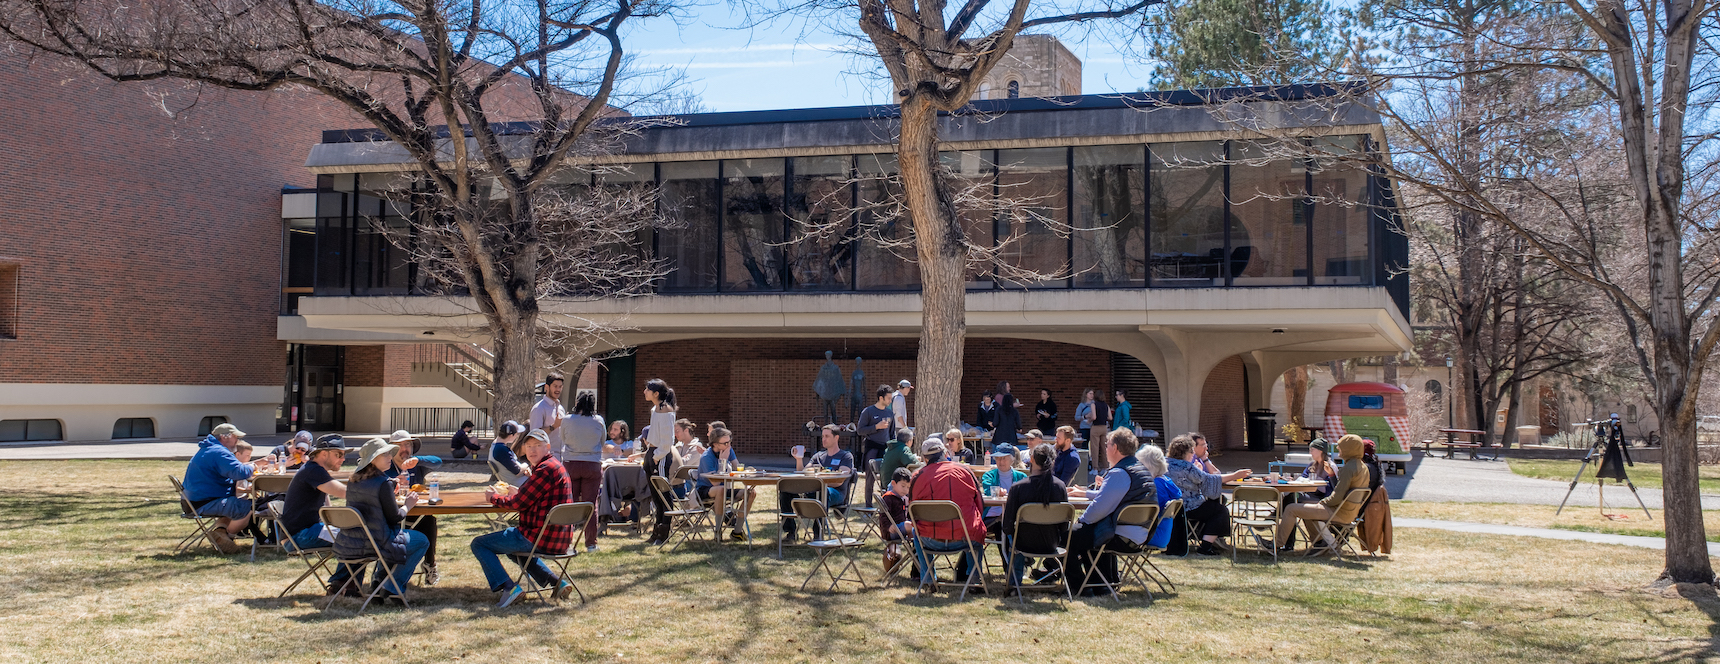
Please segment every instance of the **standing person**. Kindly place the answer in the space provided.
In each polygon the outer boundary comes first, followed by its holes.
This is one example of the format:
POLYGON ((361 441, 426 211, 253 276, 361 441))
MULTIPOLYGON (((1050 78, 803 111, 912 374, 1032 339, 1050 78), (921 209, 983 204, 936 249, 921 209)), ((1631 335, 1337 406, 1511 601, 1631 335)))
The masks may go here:
POLYGON ((1088 456, 1091 474, 1096 477, 1103 474, 1107 466, 1106 459, 1103 449, 1103 442, 1107 434, 1112 430, 1111 423, 1112 411, 1106 401, 1097 397, 1096 391, 1093 402, 1093 422, 1087 437, 1087 443, 1089 450, 1088 456))
MULTIPOLYGON (((888 385, 880 385, 875 392, 875 403, 862 410, 856 424, 857 434, 863 437, 863 462, 866 472, 865 480, 866 502, 868 507, 873 506, 876 477, 871 470, 870 461, 875 458, 884 458, 889 442, 895 437, 898 430, 891 408, 892 393, 888 385)), ((883 468, 884 477, 890 477, 889 468, 883 468)))
POLYGON ((223 423, 215 428, 199 445, 185 472, 183 487, 192 509, 201 515, 216 518, 216 527, 211 530, 209 536, 214 546, 223 553, 230 554, 241 551, 231 536, 244 532, 250 523, 254 505, 250 499, 235 497, 235 482, 252 479, 256 470, 255 465, 241 462, 232 451, 246 434, 230 423, 223 423))
POLYGON ((500 480, 517 487, 523 484, 530 469, 521 465, 513 448, 525 430, 518 422, 510 420, 503 423, 499 428, 491 446, 490 455, 492 469, 496 471, 500 480))
MULTIPOLYGON (((1075 428, 1066 425, 1057 428, 1055 439, 1055 459, 1052 469, 1054 475, 1068 487, 1076 478, 1075 476, 1080 467, 1080 455, 1075 446, 1075 428)), ((1083 485, 1087 478, 1081 478, 1083 485)))
POLYGON ((996 407, 993 390, 988 389, 984 393, 976 414, 975 426, 985 431, 991 431, 995 429, 996 407))
POLYGON ((1093 501, 1082 514, 1070 541, 1069 557, 1071 561, 1070 572, 1064 576, 1071 590, 1080 590, 1089 570, 1096 566, 1098 575, 1114 586, 1118 581, 1115 556, 1110 552, 1138 553, 1149 535, 1146 527, 1117 525, 1118 514, 1129 505, 1156 503, 1156 486, 1149 472, 1135 458, 1139 442, 1131 430, 1118 428, 1107 435, 1103 444, 1109 469, 1099 480, 1100 490, 1084 492, 1093 501))
POLYGON ((1126 391, 1119 389, 1114 392, 1117 403, 1111 425, 1112 429, 1127 429, 1133 432, 1134 424, 1132 418, 1132 405, 1127 400, 1126 391))
MULTIPOLYGON (((674 443, 674 430, 677 417, 677 410, 674 391, 660 377, 648 380, 642 394, 650 405, 650 422, 643 452, 643 460, 647 473, 658 475, 672 480, 683 463, 676 451, 674 443)), ((656 506, 652 540, 660 542, 668 538, 671 525, 670 520, 664 514, 672 508, 663 500, 658 500, 653 492, 653 501, 656 506)))
MULTIPOLYGON (((598 502, 602 477, 602 460, 606 434, 602 420, 595 415, 595 396, 589 393, 579 395, 575 402, 574 413, 566 418, 563 423, 566 447, 561 459, 569 479, 574 502, 598 502)), ((597 551, 598 521, 594 518, 586 523, 584 534, 587 553, 597 551)))
POLYGON ((897 468, 905 469, 920 462, 912 452, 909 447, 912 441, 912 433, 905 431, 897 432, 895 437, 889 444, 883 457, 880 462, 880 476, 893 478, 897 468))
POLYGON ((568 414, 560 399, 566 382, 562 373, 553 371, 546 375, 543 387, 543 397, 538 400, 531 410, 527 429, 544 431, 551 440, 552 453, 559 458, 563 456, 567 444, 563 422, 568 414))
MULTIPOLYGON (((471 542, 470 549, 480 565, 491 591, 502 593, 496 608, 506 608, 525 591, 510 578, 499 556, 506 553, 520 562, 536 548, 542 554, 565 555, 574 544, 575 531, 572 525, 544 525, 552 508, 572 501, 572 488, 565 468, 550 451, 549 435, 540 430, 532 430, 520 445, 520 451, 533 467, 529 479, 516 493, 497 494, 491 486, 484 491, 491 504, 518 512, 519 525, 476 537, 471 542)), ((557 577, 541 559, 535 559, 526 570, 540 587, 556 587, 555 596, 563 599, 572 593, 571 584, 557 577)))
POLYGON ((897 389, 891 398, 891 408, 894 418, 896 429, 910 429, 908 414, 907 398, 912 392, 914 388, 909 380, 904 379, 898 382, 897 389))
POLYGON ((472 421, 467 420, 461 423, 459 430, 454 433, 451 442, 451 457, 457 459, 463 459, 469 456, 476 456, 482 449, 479 445, 471 440, 470 433, 476 427, 472 421))
POLYGON ((404 505, 396 504, 394 483, 386 474, 393 466, 393 459, 399 448, 382 438, 374 438, 359 449, 359 464, 349 481, 346 493, 347 506, 357 511, 364 525, 362 529, 352 528, 342 530, 336 535, 333 546, 337 556, 348 559, 366 557, 373 555, 365 530, 376 544, 381 556, 394 569, 391 576, 383 577, 380 562, 375 576, 383 591, 379 596, 386 600, 401 594, 429 547, 428 539, 422 532, 402 528, 405 516, 417 503, 417 493, 408 493, 404 505))
POLYGON ((1008 444, 1014 447, 1018 441, 1018 432, 1021 427, 1021 416, 1019 410, 1019 404, 1010 392, 1010 384, 1006 381, 1002 381, 998 384, 996 392, 997 415, 995 421, 996 427, 991 441, 991 445, 1008 444))
POLYGON ((1088 389, 1083 392, 1081 401, 1078 405, 1075 415, 1076 421, 1075 425, 1083 440, 1091 441, 1091 430, 1094 425, 1095 412, 1094 395, 1094 390, 1088 389))
POLYGON ((1042 432, 1050 432, 1057 429, 1058 409, 1048 390, 1042 389, 1040 393, 1040 400, 1036 406, 1037 424, 1036 428, 1042 432))
MULTIPOLYGON (((936 438, 930 438, 921 445, 928 464, 913 478, 910 501, 927 500, 946 500, 955 502, 961 513, 961 522, 915 522, 914 526, 927 550, 941 552, 965 551, 974 544, 983 547, 985 528, 982 516, 983 502, 978 484, 972 472, 965 466, 946 458, 943 443, 936 438)), ((972 554, 964 553, 958 566, 956 582, 966 583, 974 565, 982 565, 983 561, 972 560, 972 554)), ((930 584, 935 581, 935 573, 924 551, 915 551, 923 583, 930 584)))

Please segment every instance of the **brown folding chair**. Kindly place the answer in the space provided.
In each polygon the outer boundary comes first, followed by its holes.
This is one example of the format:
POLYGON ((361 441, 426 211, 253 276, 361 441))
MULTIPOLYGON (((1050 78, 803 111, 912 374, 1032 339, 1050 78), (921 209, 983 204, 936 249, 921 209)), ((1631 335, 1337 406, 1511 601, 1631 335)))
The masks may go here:
POLYGON ((973 539, 974 534, 970 532, 959 506, 951 500, 919 500, 908 503, 909 518, 916 523, 914 536, 916 549, 924 554, 931 569, 923 570, 917 591, 922 593, 926 585, 923 577, 930 576, 933 580, 931 584, 935 593, 939 584, 936 574, 938 561, 965 555, 973 556, 968 578, 961 582, 962 592, 959 599, 965 599, 968 589, 974 587, 976 577, 979 586, 989 595, 989 586, 985 578, 984 548, 973 539), (954 521, 961 525, 966 547, 952 551, 931 551, 924 548, 924 528, 919 524, 935 524, 954 521))
POLYGON ((1315 521, 1306 523, 1310 539, 1310 547, 1306 555, 1313 556, 1325 553, 1331 553, 1341 558, 1344 552, 1348 551, 1351 555, 1359 555, 1351 545, 1350 541, 1362 519, 1363 509, 1372 491, 1368 489, 1353 489, 1346 496, 1329 521, 1315 521), (1332 524, 1338 524, 1334 533, 1332 524))
POLYGON ((315 576, 319 587, 327 587, 321 572, 331 571, 327 569, 334 557, 331 544, 300 549, 288 533, 280 537, 280 546, 287 557, 301 559, 307 566, 307 570, 301 574, 276 597, 283 597, 292 591, 306 579, 315 576))
POLYGON ((1256 547, 1263 552, 1270 552, 1275 563, 1277 559, 1276 535, 1282 494, 1275 488, 1268 486, 1243 486, 1233 492, 1231 504, 1232 548, 1233 563, 1246 538, 1251 538, 1256 547))
MULTIPOLYGON (((1118 591, 1126 581, 1133 580, 1140 584, 1151 602, 1154 598, 1144 578, 1144 567, 1142 563, 1154 551, 1144 541, 1138 551, 1129 552, 1105 548, 1102 552, 1115 556, 1118 562, 1118 582, 1114 587, 1101 576, 1101 584, 1093 587, 1105 587, 1119 603, 1118 591)), ((1158 521, 1160 510, 1155 503, 1141 503, 1126 506, 1119 512, 1117 522, 1118 527, 1130 526, 1141 527, 1147 531, 1149 541, 1158 521)), ((1089 568, 1087 576, 1091 577, 1098 567, 1089 568)), ((1084 578, 1083 589, 1091 584, 1084 578)))
MULTIPOLYGON (((669 534, 658 546, 659 550, 678 534, 681 536, 670 550, 672 554, 681 544, 698 539, 700 530, 708 524, 709 509, 701 507, 692 507, 683 505, 678 509, 670 509, 663 512, 663 517, 670 520, 671 529, 669 534)), ((673 496, 672 487, 666 478, 651 474, 649 482, 656 499, 673 508, 678 504, 673 496)))
MULTIPOLYGON (((1136 565, 1137 571, 1147 579, 1151 579, 1163 592, 1174 592, 1176 587, 1166 574, 1151 561, 1150 554, 1163 553, 1163 548, 1143 543, 1143 555, 1129 559, 1136 565), (1170 589, 1166 590, 1168 584, 1170 589)), ((1165 504, 1155 527, 1150 529, 1149 541, 1157 536, 1159 528, 1168 528, 1174 531, 1182 510, 1182 499, 1174 499, 1165 504)))
MULTIPOLYGON (((825 513, 829 512, 824 500, 826 495, 823 481, 815 477, 786 476, 778 480, 776 488, 779 496, 788 494, 799 495, 813 495, 820 504, 825 506, 825 513)), ((788 519, 801 519, 791 501, 790 511, 778 513, 779 522, 788 519)), ((786 529, 780 529, 778 536, 778 560, 784 559, 783 551, 786 529)), ((820 528, 828 528, 828 519, 820 517, 820 528)))
POLYGON ((558 505, 551 508, 537 536, 533 540, 533 548, 521 565, 521 570, 514 583, 523 588, 533 588, 522 593, 541 595, 547 592, 558 605, 561 599, 556 587, 534 587, 525 585, 529 567, 534 560, 549 560, 556 564, 562 580, 568 583, 579 596, 582 604, 586 603, 585 597, 567 570, 567 564, 580 553, 571 544, 568 551, 556 552, 540 551, 539 547, 548 528, 552 526, 573 526, 575 533, 581 532, 595 513, 595 502, 578 502, 558 505))
POLYGON ((826 537, 822 539, 807 541, 806 545, 819 553, 819 557, 800 588, 803 592, 806 585, 819 569, 823 569, 832 579, 828 592, 834 590, 841 581, 845 581, 847 572, 851 569, 857 577, 851 581, 858 583, 864 590, 867 586, 852 551, 863 545, 862 539, 834 534, 828 521, 828 508, 820 501, 801 498, 792 499, 791 505, 797 518, 819 523, 826 537), (828 556, 837 551, 843 552, 848 561, 840 573, 832 572, 827 563, 828 556))
MULTIPOLYGON (((1073 527, 1076 517, 1076 511, 1071 503, 1023 503, 1018 510, 1012 532, 1017 534, 1006 539, 1009 543, 1004 560, 1004 570, 1008 577, 1010 587, 1014 590, 1019 602, 1024 605, 1025 601, 1022 591, 1026 588, 1014 574, 1013 559, 1017 554, 1027 558, 1029 563, 1036 563, 1042 560, 1056 560, 1060 569, 1069 571, 1068 550, 1072 541, 1073 527), (1020 551, 1017 546, 1023 525, 1042 527, 1063 526, 1065 531, 1064 544, 1050 552, 1030 552, 1020 551)), ((1068 599, 1072 600, 1073 596, 1067 583, 1061 583, 1068 599)), ((1050 589, 1051 585, 1035 583, 1032 587, 1050 589)))
MULTIPOLYGON (((271 503, 260 503, 255 506, 253 517, 257 529, 262 530, 265 524, 270 528, 266 531, 274 534, 277 541, 272 545, 261 544, 254 537, 251 554, 251 561, 255 562, 257 550, 259 546, 280 548, 285 551, 279 540, 283 539, 279 523, 280 516, 271 503)), ((272 494, 282 494, 286 493, 293 479, 293 475, 258 475, 252 479, 253 495, 260 497, 272 494)))
MULTIPOLYGON (((345 589, 357 583, 363 566, 374 563, 378 566, 372 589, 357 612, 361 614, 372 600, 383 592, 395 568, 381 554, 379 545, 373 538, 356 509, 349 507, 323 507, 318 511, 325 526, 343 530, 356 529, 363 534, 371 550, 370 554, 353 558, 334 555, 335 562, 346 566, 353 572, 342 586, 335 591, 323 611, 327 610, 342 596, 345 589)), ((399 588, 399 598, 404 605, 410 606, 406 599, 405 588, 399 588)))
POLYGON ((180 480, 170 475, 169 479, 178 498, 182 511, 180 516, 184 520, 191 520, 196 530, 183 538, 174 549, 173 555, 178 555, 189 551, 201 540, 213 544, 212 529, 218 527, 214 518, 201 515, 193 507, 180 480))

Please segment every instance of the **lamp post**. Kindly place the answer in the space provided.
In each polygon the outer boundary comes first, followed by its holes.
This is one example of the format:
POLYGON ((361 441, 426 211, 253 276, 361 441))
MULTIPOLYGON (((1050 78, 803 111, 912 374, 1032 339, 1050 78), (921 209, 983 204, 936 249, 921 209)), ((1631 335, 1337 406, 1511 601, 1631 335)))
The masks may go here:
POLYGON ((1452 355, 1445 356, 1445 363, 1448 370, 1448 378, 1446 391, 1448 411, 1448 428, 1455 428, 1454 419, 1453 394, 1454 390, 1453 377, 1452 379, 1454 362, 1452 355))

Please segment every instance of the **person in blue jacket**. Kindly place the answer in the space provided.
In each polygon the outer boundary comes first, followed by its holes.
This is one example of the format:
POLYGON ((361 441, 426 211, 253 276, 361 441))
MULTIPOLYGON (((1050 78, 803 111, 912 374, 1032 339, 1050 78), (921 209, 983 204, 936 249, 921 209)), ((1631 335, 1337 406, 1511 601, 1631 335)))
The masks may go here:
POLYGON ((242 549, 233 541, 233 535, 241 533, 249 526, 253 510, 253 502, 248 498, 237 497, 235 490, 235 481, 252 479, 255 473, 255 465, 240 462, 232 450, 246 434, 230 423, 219 424, 202 442, 186 468, 184 483, 186 497, 198 514, 216 518, 217 527, 210 531, 211 543, 224 554, 238 553, 242 549))

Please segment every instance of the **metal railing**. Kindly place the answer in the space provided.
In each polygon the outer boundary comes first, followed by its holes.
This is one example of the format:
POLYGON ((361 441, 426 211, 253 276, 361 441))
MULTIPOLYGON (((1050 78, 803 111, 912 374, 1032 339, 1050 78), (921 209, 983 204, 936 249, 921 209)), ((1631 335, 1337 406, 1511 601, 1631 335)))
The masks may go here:
POLYGON ((475 426, 475 433, 481 435, 494 429, 491 418, 485 411, 475 408, 391 408, 391 430, 405 430, 418 435, 451 436, 463 421, 472 421, 475 426))

